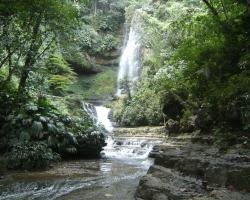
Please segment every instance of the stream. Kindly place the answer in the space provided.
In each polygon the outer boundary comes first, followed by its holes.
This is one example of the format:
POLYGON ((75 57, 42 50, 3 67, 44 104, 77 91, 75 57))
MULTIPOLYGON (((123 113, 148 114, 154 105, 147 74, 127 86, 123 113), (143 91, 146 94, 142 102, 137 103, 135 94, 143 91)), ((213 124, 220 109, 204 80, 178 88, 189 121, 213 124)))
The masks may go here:
MULTIPOLYGON (((59 163, 58 165, 49 170, 41 172, 11 172, 0 181, 0 200, 130 200, 134 199, 134 193, 141 177, 145 174, 154 161, 147 157, 154 145, 160 141, 151 139, 139 138, 115 138, 112 134, 113 127, 109 117, 110 109, 103 106, 95 106, 92 104, 83 102, 82 108, 89 113, 98 124, 102 124, 107 131, 107 146, 102 150, 102 159, 82 160, 71 160, 59 163)), ((140 53, 141 49, 140 38, 140 32, 141 28, 140 21, 140 10, 137 10, 132 18, 130 29, 125 35, 124 45, 119 67, 117 83, 117 96, 123 95, 119 86, 121 80, 128 78, 129 81, 135 81, 139 79, 140 69, 140 53)))
POLYGON ((58 165, 47 171, 39 172, 11 172, 7 177, 0 181, 0 200, 82 200, 132 200, 140 179, 147 171, 153 161, 147 156, 155 144, 160 142, 159 141, 140 138, 114 138, 110 132, 113 128, 111 123, 108 118, 109 109, 102 106, 96 106, 95 111, 98 123, 102 123, 103 125, 110 133, 106 141, 107 145, 102 152, 102 159, 64 161, 58 164, 58 165))

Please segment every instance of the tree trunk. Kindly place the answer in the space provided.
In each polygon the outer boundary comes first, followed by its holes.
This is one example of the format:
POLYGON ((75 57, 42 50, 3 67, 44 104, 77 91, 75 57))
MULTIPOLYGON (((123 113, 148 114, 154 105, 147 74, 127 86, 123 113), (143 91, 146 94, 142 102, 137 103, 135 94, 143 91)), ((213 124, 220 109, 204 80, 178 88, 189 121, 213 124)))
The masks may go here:
POLYGON ((94 16, 98 15, 97 14, 97 0, 95 0, 94 3, 94 16))
POLYGON ((12 66, 13 68, 12 63, 12 57, 10 53, 11 51, 10 47, 6 48, 8 49, 8 54, 10 55, 8 61, 9 61, 8 66, 9 64, 8 68, 9 66, 9 73, 6 81, 9 82, 11 80, 12 74, 12 66))
POLYGON ((250 17, 250 0, 246 0, 247 2, 248 14, 250 17))
MULTIPOLYGON (((9 36, 9 19, 7 18, 3 20, 3 25, 4 23, 3 30, 3 35, 2 33, 3 38, 5 41, 9 41, 8 34, 9 36)), ((9 59, 12 54, 12 53, 9 49, 8 47, 10 46, 7 44, 6 43, 5 47, 7 51, 7 55, 0 63, 0 70, 1 68, 9 59)))
POLYGON ((29 74, 32 69, 32 68, 35 63, 35 59, 34 59, 39 50, 39 46, 37 43, 37 39, 39 32, 40 27, 42 19, 42 17, 41 16, 37 16, 33 30, 32 38, 29 50, 27 54, 23 70, 22 71, 20 80, 18 88, 18 96, 24 92, 29 74))
POLYGON ((1 66, 2 68, 3 66, 9 59, 13 54, 15 52, 13 51, 9 53, 8 54, 0 63, 0 68, 1 70, 1 66))
POLYGON ((29 74, 32 69, 32 68, 35 63, 35 57, 38 52, 39 48, 39 46, 37 43, 37 39, 39 32, 41 22, 42 18, 41 16, 38 16, 35 22, 35 24, 33 28, 33 31, 31 44, 28 52, 26 58, 24 67, 22 71, 20 80, 18 90, 18 96, 24 92, 25 90, 26 84, 28 77, 29 74))
MULTIPOLYGON (((215 20, 216 20, 220 27, 222 32, 224 35, 228 35, 230 33, 231 35, 232 28, 229 23, 225 22, 222 21, 219 15, 219 14, 215 8, 210 2, 209 0, 202 0, 206 5, 210 11, 213 15, 215 20)), ((226 16, 226 11, 224 6, 224 2, 221 1, 223 5, 222 5, 224 12, 225 10, 225 14, 226 16)))

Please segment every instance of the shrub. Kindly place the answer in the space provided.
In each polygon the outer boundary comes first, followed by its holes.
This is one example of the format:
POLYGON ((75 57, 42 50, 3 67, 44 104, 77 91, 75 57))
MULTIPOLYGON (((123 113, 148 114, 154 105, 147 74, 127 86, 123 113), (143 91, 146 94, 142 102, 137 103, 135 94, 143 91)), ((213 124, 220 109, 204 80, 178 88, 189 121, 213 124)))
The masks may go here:
POLYGON ((53 162, 58 161, 60 160, 60 156, 54 152, 49 148, 48 147, 46 143, 40 142, 36 142, 32 143, 19 143, 13 144, 10 151, 6 154, 7 160, 7 167, 10 169, 23 169, 27 170, 36 169, 43 169, 49 166, 53 162))
POLYGON ((114 119, 118 122, 118 124, 125 126, 136 126, 155 125, 159 125, 163 123, 163 116, 162 114, 160 100, 153 91, 148 88, 141 88, 141 89, 135 92, 130 100, 126 99, 119 100, 113 103, 113 115, 114 119))
POLYGON ((97 157, 105 144, 104 130, 96 125, 92 118, 83 110, 76 108, 70 110, 70 113, 66 103, 55 99, 53 99, 53 104, 48 98, 41 97, 36 101, 28 101, 27 103, 23 104, 21 108, 15 109, 4 118, 5 120, 0 130, 1 141, 5 141, 6 146, 5 146, 3 151, 7 151, 8 160, 8 167, 14 169, 18 168, 27 169, 33 169, 44 168, 50 165, 51 161, 56 160, 53 158, 72 156, 80 156, 97 157), (12 163, 15 159, 19 159, 16 164, 12 163), (28 160, 26 165, 23 161, 28 160), (18 154, 19 151, 20 157, 18 154))

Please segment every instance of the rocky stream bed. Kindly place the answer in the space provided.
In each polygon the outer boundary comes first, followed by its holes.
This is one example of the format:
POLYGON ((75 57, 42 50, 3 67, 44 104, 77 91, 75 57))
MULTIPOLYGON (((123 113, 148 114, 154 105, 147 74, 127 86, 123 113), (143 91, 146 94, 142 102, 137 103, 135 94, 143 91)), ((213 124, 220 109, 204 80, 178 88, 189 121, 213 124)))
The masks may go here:
POLYGON ((198 135, 193 136, 187 135, 179 135, 181 136, 167 138, 164 144, 156 145, 150 154, 155 160, 154 165, 152 165, 145 176, 141 179, 135 195, 136 200, 250 200, 250 150, 242 148, 242 146, 238 145, 230 147, 227 151, 220 151, 218 146, 212 145, 212 138, 198 135))
POLYGON ((6 175, 0 182, 0 200, 7 200, 60 199, 79 200, 92 199, 104 200, 108 199, 117 200, 217 200, 250 200, 250 150, 244 148, 240 145, 236 145, 231 147, 225 151, 221 151, 219 146, 213 145, 213 137, 196 134, 184 134, 177 136, 167 137, 163 127, 142 127, 140 128, 117 128, 113 130, 114 137, 107 140, 108 145, 104 149, 102 159, 66 161, 47 171, 41 172, 12 172, 6 175))

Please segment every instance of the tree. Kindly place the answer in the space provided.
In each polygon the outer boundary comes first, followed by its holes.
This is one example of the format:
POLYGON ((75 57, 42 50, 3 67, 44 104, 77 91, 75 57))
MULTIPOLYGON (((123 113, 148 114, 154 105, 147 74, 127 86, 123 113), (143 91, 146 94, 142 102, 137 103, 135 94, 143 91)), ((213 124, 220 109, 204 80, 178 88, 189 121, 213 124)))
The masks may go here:
POLYGON ((4 45, 3 49, 5 49, 3 53, 4 57, 1 62, 0 68, 2 66, 9 60, 9 67, 10 69, 12 64, 11 59, 13 54, 17 52, 21 52, 21 58, 18 58, 22 61, 23 65, 19 66, 20 70, 20 78, 18 90, 19 95, 24 94, 29 72, 37 70, 36 66, 44 57, 49 50, 57 44, 60 32, 67 32, 71 30, 72 26, 71 26, 77 18, 77 13, 75 8, 73 2, 65 0, 62 1, 58 0, 46 0, 42 1, 36 0, 30 0, 20 1, 16 0, 10 1, 5 0, 0 3, 0 16, 5 19, 5 23, 2 27, 1 39, 5 39, 7 35, 14 37, 8 45, 4 45), (12 26, 19 30, 20 35, 16 36, 8 27, 12 26))
POLYGON ((124 79, 119 82, 119 85, 122 92, 122 94, 126 94, 128 97, 128 99, 131 99, 131 92, 132 82, 127 79, 129 78, 125 77, 124 79))
POLYGON ((68 86, 72 84, 75 79, 76 74, 73 71, 69 66, 62 56, 58 55, 52 55, 49 59, 49 61, 47 65, 47 74, 49 74, 49 78, 48 81, 50 84, 50 90, 51 90, 53 94, 62 94, 68 87, 68 86))

